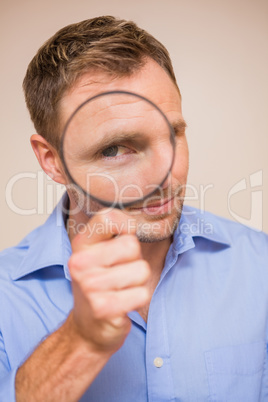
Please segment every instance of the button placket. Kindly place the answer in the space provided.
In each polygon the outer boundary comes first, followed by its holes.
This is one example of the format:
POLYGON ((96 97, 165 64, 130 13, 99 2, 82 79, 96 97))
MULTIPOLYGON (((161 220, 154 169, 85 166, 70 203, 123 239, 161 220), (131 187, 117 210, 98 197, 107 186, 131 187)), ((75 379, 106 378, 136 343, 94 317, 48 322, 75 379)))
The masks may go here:
POLYGON ((165 309, 164 302, 163 281, 155 293, 151 301, 147 324, 146 345, 146 370, 147 376, 148 398, 149 402, 159 402, 165 400, 173 400, 174 389, 171 372, 170 360, 166 327, 165 309))
POLYGON ((157 357, 154 359, 154 363, 155 367, 160 368, 163 366, 163 359, 159 357, 157 357))

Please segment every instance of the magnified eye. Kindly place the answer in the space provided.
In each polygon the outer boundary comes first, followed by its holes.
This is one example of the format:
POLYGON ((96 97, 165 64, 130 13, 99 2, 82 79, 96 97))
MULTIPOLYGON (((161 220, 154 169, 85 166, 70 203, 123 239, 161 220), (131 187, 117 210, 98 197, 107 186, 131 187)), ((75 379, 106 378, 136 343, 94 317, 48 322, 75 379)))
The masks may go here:
POLYGON ((113 157, 120 156, 129 152, 129 149, 123 146, 118 146, 114 145, 107 148, 102 151, 102 156, 107 157, 113 157))

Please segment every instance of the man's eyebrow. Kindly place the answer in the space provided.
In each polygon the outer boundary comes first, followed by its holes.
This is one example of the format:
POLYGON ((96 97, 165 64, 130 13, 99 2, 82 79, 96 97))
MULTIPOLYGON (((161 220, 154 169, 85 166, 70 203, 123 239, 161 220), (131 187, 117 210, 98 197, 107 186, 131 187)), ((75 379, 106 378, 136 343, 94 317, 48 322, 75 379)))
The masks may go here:
POLYGON ((140 133, 132 132, 134 133, 128 132, 130 133, 116 133, 112 135, 108 135, 98 140, 92 144, 91 143, 90 149, 85 149, 81 150, 81 154, 80 157, 87 160, 90 158, 95 158, 99 152, 100 152, 105 149, 119 144, 122 143, 130 145, 132 144, 137 146, 138 143, 142 144, 143 142, 144 144, 144 135, 140 133))
POLYGON ((126 142, 133 143, 138 140, 139 141, 140 141, 144 140, 144 136, 140 133, 133 132, 124 133, 117 133, 110 135, 112 136, 107 136, 103 138, 98 142, 97 141, 95 145, 94 143, 94 147, 96 147, 96 151, 100 149, 103 149, 114 145, 122 142, 122 143, 126 142))
MULTIPOLYGON (((119 132, 112 135, 108 135, 103 137, 95 142, 90 146, 90 150, 86 148, 80 151, 79 154, 80 158, 87 160, 91 159, 96 157, 99 152, 106 148, 123 143, 128 143, 129 145, 133 144, 136 146, 139 144, 144 146, 144 142, 145 136, 141 133, 135 132, 121 133, 119 132)), ((187 125, 184 119, 180 118, 170 123, 174 131, 175 135, 183 134, 185 129, 187 125)))
POLYGON ((187 125, 184 119, 181 118, 181 119, 176 120, 170 123, 173 128, 173 129, 175 133, 176 134, 183 133, 185 130, 187 126, 187 125))

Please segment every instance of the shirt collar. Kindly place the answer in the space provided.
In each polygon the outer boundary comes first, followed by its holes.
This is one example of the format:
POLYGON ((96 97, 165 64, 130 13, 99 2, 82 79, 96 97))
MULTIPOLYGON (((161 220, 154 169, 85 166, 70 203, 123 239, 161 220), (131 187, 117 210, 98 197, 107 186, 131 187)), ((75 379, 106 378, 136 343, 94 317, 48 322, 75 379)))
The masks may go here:
POLYGON ((66 279, 70 279, 67 262, 71 254, 71 246, 67 232, 65 228, 65 216, 64 212, 68 203, 68 197, 66 193, 64 195, 50 216, 44 224, 33 231, 16 247, 19 248, 27 248, 27 252, 21 262, 11 274, 13 280, 19 279, 38 270, 52 266, 63 266, 66 279))
POLYGON ((231 243, 226 226, 226 220, 213 214, 190 206, 184 205, 183 207, 179 225, 174 235, 173 247, 179 252, 185 248, 186 243, 189 243, 190 239, 194 239, 196 237, 201 237, 211 241, 219 243, 224 246, 231 247, 231 243))
MULTIPOLYGON (((21 248, 28 248, 25 256, 20 263, 11 274, 12 279, 16 280, 41 269, 52 266, 63 266, 65 277, 70 280, 68 265, 68 260, 71 254, 71 246, 67 232, 65 228, 65 217, 64 213, 68 202, 68 196, 65 194, 54 210, 52 214, 44 224, 33 231, 16 247, 21 248)), ((211 241, 216 242, 228 247, 231 246, 225 226, 221 222, 222 218, 216 217, 212 214, 185 205, 183 208, 179 225, 174 235, 172 246, 169 251, 167 261, 175 258, 180 254, 194 247, 195 245, 193 239, 196 237, 201 237, 211 241)))
POLYGON ((159 286, 161 282, 169 271, 174 267, 179 255, 195 247, 195 243, 194 239, 197 237, 201 237, 209 241, 219 243, 223 248, 231 246, 227 233, 224 229, 226 225, 221 224, 223 219, 204 211, 185 205, 182 210, 180 221, 177 229, 174 234, 172 243, 168 251, 165 261, 165 265, 160 278, 158 285, 159 286))

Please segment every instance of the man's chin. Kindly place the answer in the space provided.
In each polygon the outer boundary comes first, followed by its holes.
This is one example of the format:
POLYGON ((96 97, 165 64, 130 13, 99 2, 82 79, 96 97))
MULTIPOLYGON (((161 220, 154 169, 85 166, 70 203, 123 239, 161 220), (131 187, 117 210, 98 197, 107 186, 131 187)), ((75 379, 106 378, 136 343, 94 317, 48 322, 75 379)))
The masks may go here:
POLYGON ((160 216, 156 220, 156 215, 153 220, 152 217, 140 221, 137 219, 138 226, 136 234, 139 240, 139 241, 148 243, 157 242, 165 240, 173 235, 178 226, 180 220, 181 214, 181 209, 176 211, 176 209, 172 211, 172 214, 160 216))

